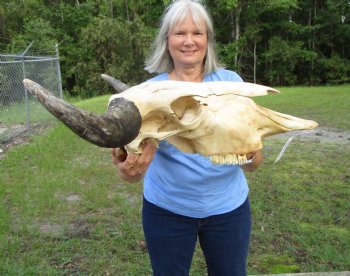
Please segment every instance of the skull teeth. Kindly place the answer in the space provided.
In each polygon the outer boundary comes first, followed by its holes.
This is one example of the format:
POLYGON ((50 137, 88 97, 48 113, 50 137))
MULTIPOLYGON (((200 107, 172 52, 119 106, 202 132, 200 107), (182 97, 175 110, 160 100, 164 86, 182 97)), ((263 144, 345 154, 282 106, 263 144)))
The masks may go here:
POLYGON ((247 163, 248 161, 247 156, 245 155, 231 154, 228 154, 224 155, 217 155, 209 156, 210 160, 214 163, 219 164, 235 165, 237 164, 241 165, 247 163))

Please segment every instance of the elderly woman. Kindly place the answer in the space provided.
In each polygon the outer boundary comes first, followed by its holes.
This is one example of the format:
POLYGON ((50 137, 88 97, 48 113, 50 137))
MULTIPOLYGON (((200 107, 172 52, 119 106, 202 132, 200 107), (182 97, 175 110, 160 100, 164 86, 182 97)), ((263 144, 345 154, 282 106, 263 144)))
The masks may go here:
MULTIPOLYGON (((151 144, 147 144, 141 156, 130 155, 123 161, 119 160, 114 149, 112 152, 112 158, 120 177, 129 182, 144 181, 144 197, 142 217, 144 232, 154 275, 188 275, 198 237, 206 262, 209 275, 245 275, 251 224, 250 206, 248 196, 248 186, 243 170, 254 171, 262 162, 262 153, 258 151, 250 154, 251 162, 243 165, 213 165, 209 159, 198 154, 189 154, 181 152, 165 141, 161 141, 158 150, 151 144)), ((236 73, 220 67, 215 50, 213 27, 210 17, 204 6, 194 1, 185 0, 173 2, 165 11, 159 32, 154 44, 153 52, 146 65, 147 71, 159 74, 148 81, 158 81, 169 80, 199 82, 222 81, 242 82, 241 77, 236 73)))

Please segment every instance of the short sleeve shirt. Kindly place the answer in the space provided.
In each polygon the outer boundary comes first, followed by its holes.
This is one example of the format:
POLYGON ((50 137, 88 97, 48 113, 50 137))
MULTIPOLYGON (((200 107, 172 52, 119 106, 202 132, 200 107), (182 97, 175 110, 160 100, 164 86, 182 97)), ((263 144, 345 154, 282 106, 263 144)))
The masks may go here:
MULTIPOLYGON (((243 171, 239 165, 221 165, 213 164, 208 158, 198 154, 190 154, 182 152, 166 141, 161 141, 158 149, 152 162, 149 167, 144 179, 144 197, 150 202, 169 211, 182 215, 197 218, 201 218, 224 213, 229 212, 237 208, 246 200, 249 190, 246 178, 243 171)), ((243 82, 242 78, 236 73, 225 69, 220 69, 205 76, 204 82, 215 81, 226 81, 243 82)), ((163 73, 148 81, 163 81, 169 79, 167 73, 163 73)))

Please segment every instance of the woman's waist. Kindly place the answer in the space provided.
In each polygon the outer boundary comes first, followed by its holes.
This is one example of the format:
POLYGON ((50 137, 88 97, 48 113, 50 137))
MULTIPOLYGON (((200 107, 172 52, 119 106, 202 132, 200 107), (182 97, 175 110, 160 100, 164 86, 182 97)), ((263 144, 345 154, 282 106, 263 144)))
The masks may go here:
POLYGON ((237 207, 244 201, 248 194, 249 189, 246 181, 245 180, 227 184, 220 185, 220 183, 212 183, 212 185, 198 185, 187 183, 184 185, 173 183, 167 183, 155 182, 146 176, 144 183, 144 195, 147 200, 163 208, 173 212, 189 216, 200 217, 222 213, 230 211, 237 207))

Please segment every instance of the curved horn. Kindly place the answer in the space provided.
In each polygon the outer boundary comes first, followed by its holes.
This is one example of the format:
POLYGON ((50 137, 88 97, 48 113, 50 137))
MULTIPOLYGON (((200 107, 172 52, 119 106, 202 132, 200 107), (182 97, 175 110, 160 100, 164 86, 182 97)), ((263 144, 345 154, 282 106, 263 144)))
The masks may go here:
POLYGON ((116 93, 120 93, 130 88, 128 85, 106 74, 101 74, 102 79, 104 80, 110 85, 118 92, 116 93))
POLYGON ((123 146, 129 143, 138 135, 141 125, 141 116, 136 105, 132 102, 123 98, 117 98, 110 102, 107 113, 99 116, 88 111, 82 110, 54 96, 50 92, 31 80, 25 79, 23 83, 26 89, 36 96, 41 103, 46 109, 78 135, 89 142, 98 146, 110 148, 123 146))

